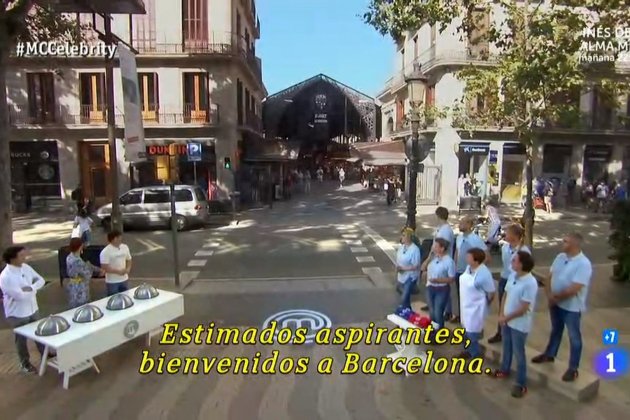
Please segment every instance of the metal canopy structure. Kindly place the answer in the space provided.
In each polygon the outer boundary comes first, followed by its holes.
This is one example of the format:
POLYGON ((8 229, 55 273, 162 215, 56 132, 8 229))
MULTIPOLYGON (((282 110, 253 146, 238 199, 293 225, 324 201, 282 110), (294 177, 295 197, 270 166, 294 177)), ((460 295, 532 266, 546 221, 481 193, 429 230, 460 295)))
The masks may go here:
POLYGON ((267 138, 299 139, 303 142, 328 140, 343 136, 356 136, 362 141, 372 141, 376 140, 377 124, 377 106, 373 98, 325 75, 320 74, 267 97, 263 105, 263 121, 267 138))

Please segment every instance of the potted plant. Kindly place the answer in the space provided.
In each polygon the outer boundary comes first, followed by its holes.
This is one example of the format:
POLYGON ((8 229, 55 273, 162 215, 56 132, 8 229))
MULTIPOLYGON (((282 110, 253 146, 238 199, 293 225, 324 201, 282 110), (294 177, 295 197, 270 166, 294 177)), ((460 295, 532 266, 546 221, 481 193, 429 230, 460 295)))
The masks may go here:
POLYGON ((614 250, 614 254, 609 257, 616 262, 613 268, 613 279, 617 281, 627 281, 630 277, 630 202, 625 200, 616 202, 613 209, 610 225, 612 233, 609 238, 609 244, 614 250))

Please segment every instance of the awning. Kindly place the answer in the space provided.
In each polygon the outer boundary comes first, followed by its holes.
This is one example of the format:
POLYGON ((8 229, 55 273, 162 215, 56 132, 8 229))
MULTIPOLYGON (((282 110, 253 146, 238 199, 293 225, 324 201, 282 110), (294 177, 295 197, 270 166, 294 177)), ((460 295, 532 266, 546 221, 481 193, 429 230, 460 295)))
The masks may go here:
POLYGON ((298 159, 300 150, 300 145, 298 142, 294 142, 274 140, 265 140, 253 141, 252 140, 244 142, 244 152, 243 161, 248 162, 283 162, 294 161, 298 159))
POLYGON ((352 144, 352 148, 356 151, 365 165, 374 166, 405 166, 407 162, 404 143, 403 141, 390 141, 386 142, 374 142, 356 143, 352 144))

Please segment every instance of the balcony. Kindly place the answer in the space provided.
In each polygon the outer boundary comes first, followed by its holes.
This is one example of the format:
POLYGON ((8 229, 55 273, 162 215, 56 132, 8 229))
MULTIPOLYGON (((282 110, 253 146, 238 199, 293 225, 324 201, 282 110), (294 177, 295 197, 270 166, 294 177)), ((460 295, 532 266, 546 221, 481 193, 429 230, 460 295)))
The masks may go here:
POLYGON ((179 56, 186 57, 202 55, 207 56, 240 57, 245 61, 259 79, 262 81, 262 67, 260 59, 256 56, 243 37, 234 33, 212 32, 209 35, 209 40, 185 40, 180 43, 168 43, 158 42, 153 39, 134 39, 132 43, 134 47, 138 52, 139 58, 146 57, 172 57, 179 56))
POLYGON ((422 71, 426 73, 443 66, 463 66, 467 65, 488 66, 496 65, 496 56, 486 50, 480 49, 473 50, 469 49, 440 51, 434 46, 421 54, 394 75, 391 80, 390 88, 392 93, 397 91, 406 86, 406 78, 413 72, 415 64, 420 64, 422 71))
MULTIPOLYGON (((107 117, 106 104, 101 105, 83 105, 76 109, 60 107, 37 116, 32 116, 28 109, 14 109, 9 111, 9 123, 16 128, 59 127, 77 128, 100 127, 105 127, 107 123, 107 117)), ((192 105, 176 106, 166 106, 159 104, 150 104, 147 110, 142 110, 143 125, 147 127, 190 126, 219 126, 219 106, 215 104, 205 107, 196 107, 192 105)), ((117 113, 115 118, 118 126, 124 126, 124 118, 122 113, 117 113)))
POLYGON ((258 133, 262 133, 263 129, 262 118, 258 115, 252 112, 248 112, 244 115, 245 117, 243 123, 241 124, 241 128, 249 129, 253 131, 258 133))

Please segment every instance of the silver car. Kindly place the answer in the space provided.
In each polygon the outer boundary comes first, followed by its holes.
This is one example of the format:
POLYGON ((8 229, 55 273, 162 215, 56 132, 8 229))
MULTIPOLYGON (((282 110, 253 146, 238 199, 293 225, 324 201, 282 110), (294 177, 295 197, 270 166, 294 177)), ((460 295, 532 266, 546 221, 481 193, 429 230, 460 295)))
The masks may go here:
MULTIPOLYGON (((129 227, 147 227, 156 226, 169 227, 171 220, 170 186, 152 186, 133 189, 120 196, 119 201, 123 224, 129 227)), ((184 230, 195 225, 204 225, 209 221, 210 207, 205 194, 201 188, 188 185, 175 185, 175 221, 178 230, 184 230)), ((106 229, 111 228, 111 219, 112 205, 108 204, 98 209, 95 215, 100 219, 102 226, 106 229)))

